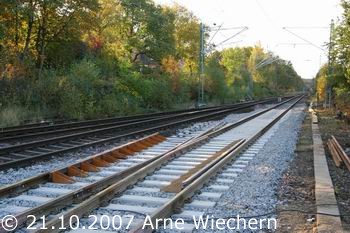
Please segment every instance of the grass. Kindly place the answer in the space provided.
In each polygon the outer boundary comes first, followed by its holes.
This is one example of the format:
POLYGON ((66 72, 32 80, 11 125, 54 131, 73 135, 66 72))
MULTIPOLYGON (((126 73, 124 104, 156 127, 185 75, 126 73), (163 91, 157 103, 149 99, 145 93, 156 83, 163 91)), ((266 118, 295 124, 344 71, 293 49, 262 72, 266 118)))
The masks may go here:
POLYGON ((42 120, 42 114, 40 111, 30 110, 26 108, 17 106, 10 106, 12 107, 7 107, 1 110, 0 113, 0 127, 5 127, 16 126, 22 124, 30 119, 30 122, 36 122, 42 120))

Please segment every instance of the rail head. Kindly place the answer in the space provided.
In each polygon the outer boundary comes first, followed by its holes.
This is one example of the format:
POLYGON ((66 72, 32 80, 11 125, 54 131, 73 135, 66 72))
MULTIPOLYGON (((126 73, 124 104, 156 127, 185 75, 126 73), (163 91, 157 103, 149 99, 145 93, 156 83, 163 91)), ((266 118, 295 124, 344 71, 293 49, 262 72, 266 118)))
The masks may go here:
MULTIPOLYGON (((267 103, 271 101, 270 99, 266 100, 258 101, 253 101, 250 103, 243 103, 239 106, 235 106, 234 108, 229 108, 224 110, 220 110, 206 114, 198 116, 193 116, 189 118, 179 120, 177 119, 168 123, 161 123, 154 126, 150 126, 138 130, 125 133, 103 139, 98 140, 80 145, 70 146, 72 147, 58 149, 50 152, 42 153, 38 155, 32 155, 26 158, 16 159, 17 160, 1 163, 0 164, 0 169, 5 169, 29 164, 33 161, 37 160, 41 160, 53 156, 83 148, 110 142, 115 141, 121 138, 131 136, 147 133, 151 133, 165 128, 174 127, 183 124, 187 124, 193 122, 204 120, 214 119, 238 110, 244 109, 263 103, 267 103)), ((59 143, 68 140, 81 137, 88 136, 90 132, 79 133, 79 134, 64 136, 60 136, 56 138, 44 139, 44 140, 21 144, 14 146, 0 148, 0 157, 5 156, 6 158, 6 153, 10 153, 33 148, 38 147, 50 145, 50 143, 59 143)), ((93 133, 104 131, 105 129, 99 130, 93 130, 93 133)), ((107 130, 115 129, 115 127, 111 127, 107 130)))
POLYGON ((267 125, 253 136, 240 144, 234 149, 229 153, 228 153, 221 158, 213 161, 207 169, 202 171, 195 177, 187 183, 183 190, 178 193, 171 199, 149 216, 149 220, 153 223, 145 226, 142 222, 135 227, 130 230, 129 233, 151 233, 155 229, 152 229, 150 225, 158 224, 159 220, 163 219, 168 218, 177 210, 183 206, 186 200, 190 199, 197 191, 207 183, 210 178, 217 174, 226 164, 234 159, 246 148, 255 141, 270 128, 304 97, 304 95, 302 95, 284 111, 280 114, 267 125))
MULTIPOLYGON (((192 147, 198 146, 211 138, 207 134, 205 137, 201 137, 188 143, 182 147, 180 147, 176 150, 164 155, 146 166, 140 169, 131 175, 126 177, 105 189, 98 193, 85 200, 75 207, 65 212, 64 218, 67 220, 73 215, 77 215, 79 217, 85 215, 101 205, 101 203, 105 203, 111 200, 115 195, 119 195, 129 187, 145 177, 148 174, 154 171, 160 167, 167 161, 185 152, 192 147)), ((168 208, 163 209, 158 212, 167 217, 178 205, 172 202, 167 204, 168 208)), ((61 224, 61 220, 57 218, 54 218, 46 224, 51 230, 52 226, 57 227, 61 224)), ((254 138, 252 138, 239 145, 230 155, 238 152, 238 150, 243 150, 243 148, 254 140, 254 138)), ((202 177, 210 177, 209 173, 205 173, 205 175, 201 176, 197 179, 196 179, 191 183, 197 183, 198 187, 202 184, 201 183, 207 180, 202 177)), ((225 163, 227 162, 227 157, 223 158, 217 163, 213 166, 217 169, 225 163)), ((192 195, 195 191, 191 189, 191 185, 189 185, 181 192, 179 194, 184 192, 185 190, 192 195)), ((182 203, 186 198, 186 196, 179 196, 178 198, 182 203)), ((227 127, 223 127, 219 129, 224 132, 227 127)), ((216 135, 214 134, 218 132, 212 132, 208 134, 216 135)), ((291 106, 293 106, 301 99, 299 99, 291 106)), ((45 230, 41 230, 37 232, 45 232, 45 230)))
POLYGON ((96 154, 90 156, 75 163, 70 164, 54 170, 50 172, 48 172, 32 177, 26 179, 4 187, 0 187, 0 198, 16 195, 17 193, 22 192, 26 190, 43 182, 48 181, 52 177, 52 173, 58 172, 62 173, 66 173, 69 167, 75 167, 80 168, 82 163, 91 163, 93 159, 102 157, 110 154, 123 148, 127 148, 128 146, 133 145, 146 140, 155 137, 161 134, 158 132, 147 136, 115 147, 96 154))

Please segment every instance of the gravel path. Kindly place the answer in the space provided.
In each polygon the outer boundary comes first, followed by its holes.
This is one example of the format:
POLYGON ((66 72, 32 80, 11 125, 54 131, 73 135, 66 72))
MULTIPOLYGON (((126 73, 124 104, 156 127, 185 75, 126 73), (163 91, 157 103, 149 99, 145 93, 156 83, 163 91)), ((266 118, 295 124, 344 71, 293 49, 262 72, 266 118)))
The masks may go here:
MULTIPOLYGON (((0 171, 0 187, 5 185, 12 184, 21 180, 50 171, 69 165, 94 154, 104 151, 125 143, 136 139, 141 137, 135 137, 116 142, 83 149, 82 150, 70 153, 60 156, 54 156, 49 160, 42 161, 36 162, 33 165, 21 168, 15 169, 9 169, 4 171, 0 171)), ((178 129, 171 131, 171 132, 179 137, 184 137, 202 129, 208 129, 213 126, 222 122, 230 123, 231 122, 235 122, 243 118, 256 112, 260 111, 265 108, 272 106, 273 105, 261 105, 256 107, 254 111, 244 113, 232 114, 227 116, 221 120, 204 122, 194 123, 188 126, 183 126, 183 128, 178 129)))
MULTIPOLYGON (((279 186, 278 195, 278 199, 281 200, 277 207, 279 210, 286 209, 295 209, 304 210, 311 213, 315 213, 316 212, 314 188, 315 188, 313 153, 312 146, 313 142, 312 138, 311 119, 309 114, 306 114, 302 125, 300 134, 296 148, 294 158, 289 167, 284 173, 283 177, 279 186)), ((279 222, 277 232, 294 232, 313 233, 316 225, 315 219, 316 215, 297 212, 279 212, 278 216, 279 222)))
MULTIPOLYGON (((283 117, 280 122, 276 125, 277 129, 264 148, 260 151, 256 157, 234 180, 228 191, 220 198, 220 202, 216 204, 215 208, 210 209, 205 215, 212 215, 216 218, 234 217, 238 214, 241 216, 253 216, 275 211, 276 205, 278 204, 277 193, 278 187, 284 171, 288 168, 289 162, 294 158, 294 151, 297 140, 300 127, 305 115, 303 111, 305 104, 299 104, 283 117)), ((271 216, 263 216, 260 218, 277 217, 273 215, 271 216)), ((210 232, 225 232, 224 229, 210 232)), ((252 232, 248 230, 240 232, 252 232)), ((204 230, 199 230, 196 232, 201 232, 204 230)))

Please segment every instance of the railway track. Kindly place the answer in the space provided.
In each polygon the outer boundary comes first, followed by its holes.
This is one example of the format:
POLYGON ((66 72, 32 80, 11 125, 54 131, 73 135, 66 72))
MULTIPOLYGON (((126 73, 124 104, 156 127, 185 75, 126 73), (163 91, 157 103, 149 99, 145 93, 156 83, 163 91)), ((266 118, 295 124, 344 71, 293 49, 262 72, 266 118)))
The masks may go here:
POLYGON ((96 214, 96 222, 101 223, 101 227, 106 230, 111 228, 110 222, 120 225, 122 232, 131 218, 126 217, 131 214, 135 216, 130 227, 130 232, 151 232, 153 229, 141 229, 145 215, 149 215, 152 222, 167 217, 176 217, 175 213, 179 212, 185 217, 191 214, 200 214, 203 209, 210 208, 214 202, 200 199, 204 198, 215 199, 225 190, 225 184, 229 183, 239 169, 251 160, 266 140, 259 138, 297 103, 304 97, 297 97, 251 115, 234 123, 223 125, 218 125, 206 131, 198 131, 194 136, 181 138, 172 137, 166 138, 156 133, 123 146, 90 157, 70 166, 45 174, 34 177, 0 189, 0 204, 6 208, 0 208, 0 215, 12 214, 16 216, 18 223, 17 230, 30 225, 33 232, 57 232, 66 228, 70 230, 77 226, 73 223, 80 222, 74 232, 88 232, 82 225, 87 227, 93 223, 95 219, 83 217, 91 213, 96 214), (202 196, 185 205, 187 209, 181 210, 184 202, 194 196, 199 189, 205 189, 202 196), (210 178, 216 177, 216 183, 206 186, 210 178), (113 214, 121 217, 112 219, 113 214), (33 219, 27 219, 30 214, 33 219))
MULTIPOLYGON (((110 122, 104 123, 104 120, 94 121, 95 123, 91 122, 87 122, 86 125, 84 123, 80 122, 64 124, 68 126, 62 126, 56 125, 36 128, 30 129, 30 128, 18 130, 14 132, 3 132, 0 136, 0 143, 6 143, 20 141, 32 141, 37 138, 44 137, 48 137, 60 135, 64 135, 87 131, 97 129, 102 129, 115 126, 127 125, 133 123, 140 121, 155 120, 161 120, 165 118, 161 116, 147 116, 134 119, 125 119, 115 120, 115 122, 110 122)), ((172 116, 171 114, 166 116, 172 116)))
MULTIPOLYGON (((120 121, 115 125, 102 127, 102 124, 93 126, 98 129, 91 129, 90 126, 79 127, 84 129, 89 128, 89 130, 83 132, 73 133, 67 135, 59 136, 21 143, 0 148, 0 170, 25 165, 38 160, 48 158, 52 156, 83 148, 114 141, 123 138, 157 131, 166 128, 177 126, 181 124, 187 123, 220 117, 239 110, 250 108, 259 104, 270 103, 272 99, 238 104, 229 107, 219 108, 212 108, 201 110, 167 115, 165 116, 154 116, 150 118, 144 118, 140 120, 132 119, 126 120, 129 122, 120 121)), ((55 134, 57 131, 41 132, 35 134, 36 136, 45 134, 55 134)), ((25 135, 12 137, 11 139, 32 136, 33 135, 25 135)), ((70 132, 74 131, 76 128, 59 130, 60 132, 68 130, 70 132)))
MULTIPOLYGON (((46 137, 54 135, 71 133, 104 128, 131 123, 144 120, 159 119, 168 116, 175 116, 180 117, 186 115, 193 114, 215 112, 213 111, 228 109, 234 107, 238 107, 257 102, 258 101, 246 101, 248 102, 234 104, 225 106, 215 107, 210 107, 198 109, 190 109, 173 111, 130 116, 126 117, 109 118, 93 120, 89 120, 72 122, 67 122, 52 124, 47 123, 47 122, 14 127, 0 129, 0 143, 4 143, 21 140, 32 140, 37 137, 46 137)), ((272 101, 276 100, 276 98, 268 98, 261 101, 272 101)))

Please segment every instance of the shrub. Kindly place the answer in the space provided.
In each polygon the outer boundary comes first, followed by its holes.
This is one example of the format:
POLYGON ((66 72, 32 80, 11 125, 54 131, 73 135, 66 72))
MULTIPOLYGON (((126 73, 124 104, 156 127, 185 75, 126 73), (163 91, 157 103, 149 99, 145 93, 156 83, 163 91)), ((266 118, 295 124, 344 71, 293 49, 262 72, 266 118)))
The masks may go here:
POLYGON ((348 112, 346 113, 350 114, 350 91, 348 88, 344 87, 338 87, 340 88, 335 88, 336 97, 335 98, 338 109, 339 108, 343 111, 348 112))
POLYGON ((92 118, 96 116, 96 110, 95 106, 97 101, 101 96, 100 90, 103 86, 103 82, 100 78, 100 71, 98 67, 92 62, 87 60, 82 60, 80 63, 73 64, 66 77, 61 78, 60 82, 62 87, 62 97, 60 107, 60 115, 67 117, 80 119, 87 118, 92 118))

